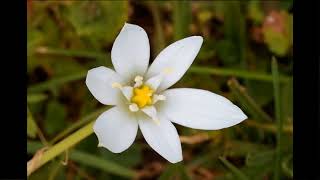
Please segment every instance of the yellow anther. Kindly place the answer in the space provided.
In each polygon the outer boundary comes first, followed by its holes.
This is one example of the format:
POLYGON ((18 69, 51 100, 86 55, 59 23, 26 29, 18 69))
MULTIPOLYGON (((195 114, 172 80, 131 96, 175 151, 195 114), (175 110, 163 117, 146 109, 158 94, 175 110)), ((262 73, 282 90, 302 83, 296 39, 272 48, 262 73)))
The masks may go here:
POLYGON ((133 94, 134 94, 131 100, 131 102, 137 104, 139 108, 142 108, 146 106, 147 105, 151 105, 152 103, 152 96, 154 91, 149 87, 145 85, 142 85, 144 86, 134 88, 133 90, 133 94))

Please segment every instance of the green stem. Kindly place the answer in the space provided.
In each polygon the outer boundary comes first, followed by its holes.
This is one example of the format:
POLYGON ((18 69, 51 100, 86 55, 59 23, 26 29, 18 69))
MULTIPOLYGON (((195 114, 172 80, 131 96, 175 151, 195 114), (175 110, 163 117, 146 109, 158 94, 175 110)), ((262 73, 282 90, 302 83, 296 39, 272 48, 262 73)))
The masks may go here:
MULTIPOLYGON (((70 160, 72 160, 78 163, 99 169, 105 172, 110 173, 121 176, 122 177, 130 178, 134 178, 137 174, 132 170, 125 167, 119 165, 115 163, 94 155, 77 150, 73 150, 69 152, 70 154, 70 160)), ((28 142, 27 146, 28 148, 27 149, 28 153, 32 153, 33 154, 37 152, 37 150, 42 148, 43 146, 38 142, 28 142)))
POLYGON ((29 170, 28 174, 30 174, 43 165, 65 151, 81 141, 93 133, 93 126, 94 122, 91 122, 85 126, 72 134, 63 140, 49 148, 49 149, 42 154, 38 161, 34 164, 32 168, 28 169, 29 170))
POLYGON ((274 177, 275 180, 279 180, 280 179, 281 159, 281 151, 282 141, 281 141, 283 125, 282 122, 281 112, 280 90, 279 75, 277 62, 275 58, 273 58, 272 61, 272 68, 273 84, 274 88, 275 104, 275 112, 277 127, 277 141, 275 166, 274 177))

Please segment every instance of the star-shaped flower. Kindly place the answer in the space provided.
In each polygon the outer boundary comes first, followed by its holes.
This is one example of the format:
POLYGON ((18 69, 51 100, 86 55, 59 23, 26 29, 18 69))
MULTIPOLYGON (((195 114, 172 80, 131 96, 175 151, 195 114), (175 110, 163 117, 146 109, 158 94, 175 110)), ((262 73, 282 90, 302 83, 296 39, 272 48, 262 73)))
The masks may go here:
POLYGON ((149 42, 148 37, 144 29, 136 25, 126 23, 117 37, 113 45, 111 52, 111 57, 115 70, 110 69, 102 66, 89 70, 86 79, 86 85, 94 97, 103 104, 108 105, 114 105, 114 107, 101 114, 97 119, 94 125, 93 129, 99 140, 99 145, 115 153, 120 153, 127 149, 134 141, 139 127, 147 143, 158 153, 172 163, 180 162, 183 159, 180 140, 177 131, 172 122, 191 128, 207 130, 216 130, 229 127, 237 124, 246 119, 248 117, 239 108, 227 99, 221 96, 205 90, 186 88, 167 89, 180 79, 191 65, 201 47, 203 40, 202 36, 192 36, 178 41, 170 45, 162 51, 148 68, 150 52, 149 42))

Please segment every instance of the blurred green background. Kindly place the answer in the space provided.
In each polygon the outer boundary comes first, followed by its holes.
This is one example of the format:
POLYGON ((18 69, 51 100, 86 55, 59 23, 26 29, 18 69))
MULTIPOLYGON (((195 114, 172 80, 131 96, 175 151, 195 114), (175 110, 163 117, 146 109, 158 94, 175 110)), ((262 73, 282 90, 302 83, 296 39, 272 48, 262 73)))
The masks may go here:
POLYGON ((191 67, 184 76, 174 87, 189 87, 209 90, 226 97, 243 109, 249 119, 233 127, 216 131, 204 131, 191 129, 176 125, 181 137, 184 160, 177 164, 170 164, 148 146, 139 132, 135 142, 129 149, 120 154, 114 154, 103 148, 97 148, 97 139, 95 135, 91 135, 69 150, 43 166, 32 174, 28 179, 104 179, 229 179, 292 179, 292 59, 292 14, 289 12, 293 1, 161 1, 42 1, 28 0, 27 27, 27 46, 28 52, 27 65, 28 153, 28 161, 32 158, 35 152, 44 146, 52 146, 89 122, 95 120, 97 116, 108 108, 99 103, 89 92, 84 82, 87 71, 93 67, 102 66, 112 67, 110 56, 112 44, 125 22, 136 24, 144 28, 148 34, 151 46, 151 62, 161 50, 174 41, 193 35, 202 35, 204 41, 199 53, 191 67), (67 166, 61 163, 68 159, 67 166))

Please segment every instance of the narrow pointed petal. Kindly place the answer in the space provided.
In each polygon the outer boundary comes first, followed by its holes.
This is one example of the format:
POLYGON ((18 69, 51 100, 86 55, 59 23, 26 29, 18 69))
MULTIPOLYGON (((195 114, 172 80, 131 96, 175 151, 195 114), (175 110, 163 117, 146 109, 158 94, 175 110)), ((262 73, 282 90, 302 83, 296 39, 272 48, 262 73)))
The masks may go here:
POLYGON ((127 80, 131 80, 130 78, 135 76, 144 74, 148 66, 150 53, 149 40, 147 35, 144 29, 139 26, 131 24, 125 23, 125 24, 121 31, 117 37, 113 45, 111 52, 111 56, 112 62, 117 73, 118 73, 127 80))
POLYGON ((233 126, 248 118, 247 117, 240 108, 239 108, 230 101, 224 97, 213 93, 209 91, 197 89, 187 88, 178 88, 176 89, 165 90, 163 94, 167 97, 166 101, 162 102, 160 111, 158 112, 164 113, 171 121, 184 126, 196 129, 211 130, 216 130, 233 126))
POLYGON ((162 116, 162 117, 158 118, 160 119, 160 124, 158 124, 158 125, 151 120, 148 116, 140 116, 139 119, 139 126, 144 137, 147 143, 159 154, 170 162, 172 163, 176 163, 182 161, 183 157, 182 156, 181 144, 180 141, 179 136, 176 129, 172 123, 166 118, 162 116))
POLYGON ((119 89, 113 88, 112 83, 116 82, 121 84, 122 80, 118 74, 114 71, 108 68, 101 66, 100 67, 94 68, 88 71, 86 79, 86 84, 89 90, 94 97, 101 103, 107 105, 114 105, 118 103, 119 102, 119 98, 121 95, 119 89))
POLYGON ((123 88, 122 86, 121 91, 128 101, 130 101, 133 95, 133 87, 127 86, 124 87, 123 88))
POLYGON ((99 146, 105 147, 109 150, 114 153, 118 153, 122 152, 131 146, 135 139, 137 133, 138 127, 138 123, 134 116, 130 116, 127 112, 118 107, 114 107, 101 114, 97 119, 93 127, 93 129, 98 138, 99 142, 99 146))
POLYGON ((148 106, 146 107, 142 108, 144 109, 140 109, 148 116, 157 124, 159 124, 159 120, 157 116, 157 111, 155 107, 153 106, 148 106))
POLYGON ((160 84, 159 91, 164 90, 168 88, 177 82, 183 76, 194 60, 199 51, 203 41, 203 38, 200 36, 192 36, 175 42, 167 47, 159 54, 151 65, 147 72, 147 78, 152 77, 165 71, 169 71, 160 84))
POLYGON ((145 83, 147 85, 153 89, 155 91, 156 91, 160 84, 163 79, 163 75, 164 76, 161 72, 161 74, 159 74, 148 79, 145 83))

